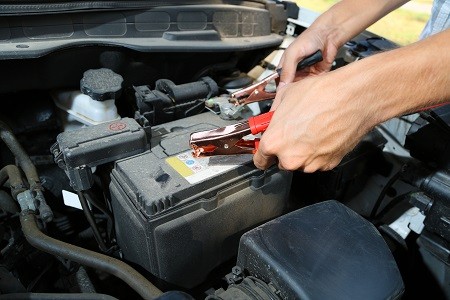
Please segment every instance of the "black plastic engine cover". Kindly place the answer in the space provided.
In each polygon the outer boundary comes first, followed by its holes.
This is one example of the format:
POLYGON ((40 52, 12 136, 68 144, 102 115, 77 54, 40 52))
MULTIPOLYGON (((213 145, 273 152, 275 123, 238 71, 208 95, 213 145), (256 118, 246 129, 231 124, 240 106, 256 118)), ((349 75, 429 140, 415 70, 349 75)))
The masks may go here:
POLYGON ((409 150, 411 156, 433 167, 440 169, 450 169, 450 136, 448 133, 448 129, 450 125, 450 105, 445 105, 445 106, 431 110, 441 119, 442 124, 431 124, 421 117, 414 122, 405 140, 405 147, 409 150), (447 130, 443 129, 444 124, 447 124, 447 130))
POLYGON ((287 299, 396 299, 402 295, 404 288, 402 280, 394 259, 382 237, 373 225, 348 208, 336 201, 328 201, 312 205, 280 217, 248 232, 241 237, 237 265, 243 268, 245 272, 272 284, 281 291, 282 298, 287 299))

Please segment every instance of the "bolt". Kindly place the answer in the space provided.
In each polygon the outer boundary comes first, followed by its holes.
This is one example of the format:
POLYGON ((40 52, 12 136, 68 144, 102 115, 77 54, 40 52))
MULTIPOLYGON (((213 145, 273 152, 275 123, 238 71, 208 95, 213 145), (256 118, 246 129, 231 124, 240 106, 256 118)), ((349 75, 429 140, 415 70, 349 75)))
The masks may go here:
POLYGON ((232 268, 232 273, 237 276, 241 275, 242 273, 242 271, 240 267, 236 266, 232 268))

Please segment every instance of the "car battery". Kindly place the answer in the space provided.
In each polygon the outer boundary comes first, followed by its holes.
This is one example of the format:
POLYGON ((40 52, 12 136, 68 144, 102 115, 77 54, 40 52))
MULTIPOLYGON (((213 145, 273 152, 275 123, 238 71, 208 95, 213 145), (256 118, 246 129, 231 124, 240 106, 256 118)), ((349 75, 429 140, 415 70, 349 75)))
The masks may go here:
POLYGON ((202 158, 194 158, 189 147, 189 137, 192 132, 212 129, 236 123, 236 121, 226 121, 211 113, 206 113, 153 127, 150 151, 116 161, 111 177, 110 188, 117 240, 125 260, 142 267, 163 281, 184 288, 192 288, 203 282, 214 268, 236 256, 240 237, 245 232, 285 212, 287 208, 292 173, 274 168, 264 171, 258 170, 252 162, 252 155, 213 156, 202 158))

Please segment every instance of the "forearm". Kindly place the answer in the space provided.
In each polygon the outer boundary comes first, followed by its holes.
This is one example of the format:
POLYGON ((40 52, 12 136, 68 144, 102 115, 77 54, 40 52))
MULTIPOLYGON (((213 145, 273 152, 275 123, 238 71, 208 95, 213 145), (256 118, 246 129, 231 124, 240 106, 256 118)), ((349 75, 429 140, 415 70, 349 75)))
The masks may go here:
POLYGON ((450 38, 450 29, 441 33, 409 46, 369 57, 333 71, 317 76, 311 76, 300 81, 288 84, 277 92, 276 100, 279 104, 269 126, 261 139, 258 150, 254 157, 255 166, 265 170, 277 157, 279 168, 293 170, 301 169, 305 172, 313 172, 317 170, 328 170, 334 168, 348 152, 352 150, 364 135, 376 125, 395 116, 416 111, 429 106, 450 101, 450 38))
POLYGON ((341 70, 337 70, 332 76, 336 76, 336 82, 343 82, 348 85, 348 89, 353 91, 363 102, 350 103, 347 105, 360 105, 368 107, 368 120, 374 125, 396 116, 407 113, 414 112, 426 107, 441 103, 450 102, 450 50, 450 29, 424 40, 408 46, 376 55, 352 64, 341 70))
POLYGON ((337 47, 341 46, 346 42, 364 30, 369 26, 393 10, 410 0, 342 0, 336 4, 326 12, 321 15, 311 26, 315 30, 325 31, 327 35, 331 38, 337 47))

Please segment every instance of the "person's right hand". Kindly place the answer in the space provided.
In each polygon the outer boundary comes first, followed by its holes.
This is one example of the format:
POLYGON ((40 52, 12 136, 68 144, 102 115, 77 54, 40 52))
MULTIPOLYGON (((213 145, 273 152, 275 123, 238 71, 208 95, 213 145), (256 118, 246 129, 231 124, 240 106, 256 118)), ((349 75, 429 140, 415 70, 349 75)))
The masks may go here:
MULTIPOLYGON (((279 67, 281 67, 282 71, 278 88, 280 89, 287 84, 312 75, 318 75, 329 71, 337 54, 338 48, 334 43, 328 30, 310 27, 301 34, 285 51, 280 61, 279 67), (321 50, 323 55, 323 61, 322 61, 311 66, 296 72, 297 65, 301 60, 317 51, 317 50, 321 50)), ((271 110, 275 110, 278 106, 282 98, 278 97, 274 102, 271 110)))

